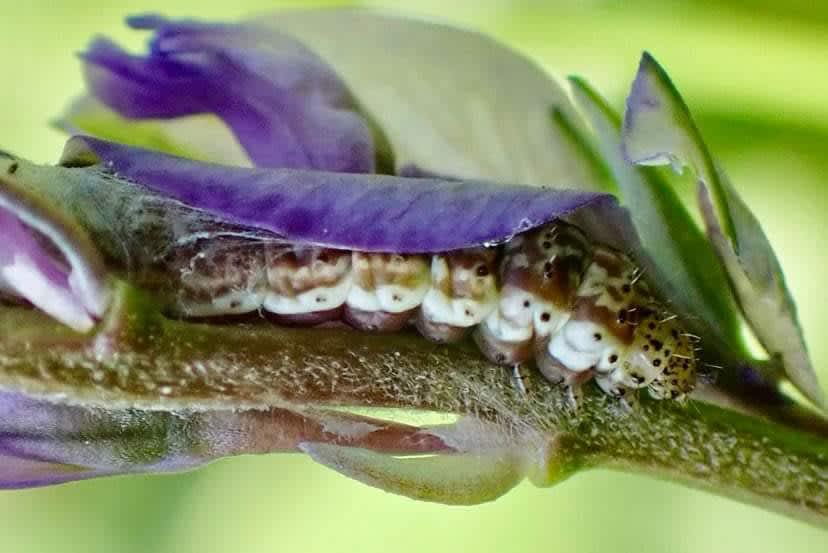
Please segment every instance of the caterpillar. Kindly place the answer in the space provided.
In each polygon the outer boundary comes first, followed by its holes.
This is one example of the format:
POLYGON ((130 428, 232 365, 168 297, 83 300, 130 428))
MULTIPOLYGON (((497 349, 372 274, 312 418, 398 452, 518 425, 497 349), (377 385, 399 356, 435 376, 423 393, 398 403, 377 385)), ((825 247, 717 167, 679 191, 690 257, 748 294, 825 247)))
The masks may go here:
POLYGON ((558 220, 517 235, 499 246, 482 246, 427 255, 351 251, 318 246, 222 237, 200 240, 175 248, 162 262, 169 276, 163 297, 170 315, 188 318, 210 318, 259 312, 281 325, 313 325, 340 322, 362 331, 397 332, 411 325, 426 339, 449 344, 471 336, 482 354, 497 365, 512 366, 533 363, 550 382, 563 384, 576 404, 581 385, 593 378, 602 391, 631 403, 636 389, 646 388, 654 398, 683 400, 695 384, 694 345, 676 317, 654 299, 635 264, 623 253, 601 244, 592 244, 578 227, 558 220))
POLYGON ((428 339, 448 344, 471 337, 484 357, 496 364, 513 367, 534 366, 552 383, 563 385, 576 405, 582 385, 592 379, 606 393, 630 404, 644 388, 655 398, 682 400, 692 391, 697 376, 694 343, 677 316, 657 300, 631 258, 560 218, 586 206, 623 237, 619 206, 608 195, 477 181, 283 170, 250 170, 204 163, 78 136, 69 142, 61 162, 70 171, 64 179, 44 182, 45 192, 64 201, 64 208, 86 227, 112 270, 156 295, 170 316, 189 319, 207 319, 258 313, 280 325, 346 325, 368 332, 397 332, 411 326, 428 339), (97 166, 97 178, 72 179, 72 168, 97 166))

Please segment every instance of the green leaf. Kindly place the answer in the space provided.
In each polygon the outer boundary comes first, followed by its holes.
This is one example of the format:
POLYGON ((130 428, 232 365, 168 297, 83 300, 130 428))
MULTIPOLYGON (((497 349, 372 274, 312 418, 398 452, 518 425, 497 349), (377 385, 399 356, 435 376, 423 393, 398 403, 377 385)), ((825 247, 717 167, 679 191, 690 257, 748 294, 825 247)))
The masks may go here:
POLYGON ((414 457, 395 457, 365 449, 318 443, 304 443, 299 448, 316 461, 342 474, 383 490, 416 499, 454 505, 472 505, 494 500, 509 491, 526 476, 525 464, 517 453, 505 451, 498 452, 414 457))
POLYGON ((809 358, 794 304, 786 285, 783 273, 775 254, 759 222, 732 186, 718 169, 693 120, 685 103, 665 72, 650 55, 645 53, 629 98, 625 117, 623 143, 628 160, 641 165, 661 165, 670 163, 678 173, 686 166, 697 176, 699 202, 709 237, 726 271, 747 320, 770 355, 781 360, 787 375, 800 391, 816 404, 825 407, 825 400, 809 358))
POLYGON ((605 161, 593 146, 585 129, 578 125, 575 120, 565 114, 562 110, 555 108, 551 115, 551 122, 553 126, 571 145, 578 154, 572 158, 581 158, 584 174, 590 175, 589 182, 595 183, 596 187, 617 197, 619 192, 615 179, 605 161))
POLYGON ((549 125, 549 113, 557 109, 573 122, 580 121, 565 92, 534 63, 483 34, 430 22, 401 18, 365 10, 336 9, 288 11, 257 20, 295 36, 331 64, 385 133, 393 149, 398 169, 412 166, 438 174, 569 188, 602 189, 575 153, 574 147, 561 130, 549 125))
POLYGON ((701 327, 693 329, 697 333, 709 337, 711 333, 718 343, 716 349, 733 349, 742 345, 741 326, 734 298, 728 285, 727 277, 717 262, 716 253, 686 209, 672 186, 655 169, 635 167, 625 160, 621 148, 621 118, 589 84, 581 78, 571 77, 570 81, 576 103, 586 116, 596 136, 601 155, 609 166, 619 189, 622 202, 629 210, 643 248, 652 260, 646 267, 650 282, 663 297, 670 298, 672 309, 681 314, 688 323, 701 327))

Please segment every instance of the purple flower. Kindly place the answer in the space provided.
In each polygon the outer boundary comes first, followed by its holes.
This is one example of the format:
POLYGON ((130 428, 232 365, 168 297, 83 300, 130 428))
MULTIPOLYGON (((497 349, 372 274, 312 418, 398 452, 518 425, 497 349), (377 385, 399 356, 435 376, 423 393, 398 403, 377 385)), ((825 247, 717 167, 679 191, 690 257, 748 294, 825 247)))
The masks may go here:
MULTIPOLYGON (((683 458, 693 471, 707 461, 672 455, 659 440, 679 442, 762 445, 751 426, 714 410, 697 419, 673 405, 618 419, 602 397, 587 399, 582 413, 572 412, 556 387, 533 374, 519 385, 468 347, 447 348, 409 335, 374 335, 346 330, 199 324, 167 317, 157 289, 143 286, 177 248, 213 238, 309 244, 347 250, 418 254, 494 245, 563 216, 571 218, 596 241, 625 250, 645 269, 650 287, 702 337, 709 353, 751 365, 740 329, 743 314, 762 337, 783 336, 765 344, 793 362, 792 380, 818 401, 797 322, 779 267, 754 217, 719 175, 675 90, 651 58, 644 57, 623 124, 619 115, 582 79, 570 80, 579 113, 562 90, 529 61, 477 34, 359 11, 291 13, 233 25, 168 20, 154 15, 129 19, 132 28, 153 31, 147 55, 133 56, 106 39, 96 39, 82 55, 90 95, 76 101, 59 124, 74 133, 58 166, 46 167, 0 155, 0 443, 0 487, 26 487, 112 474, 183 470, 232 454, 297 451, 365 483, 421 499, 464 504, 492 500, 526 477, 543 485, 565 478, 577 467, 616 462, 672 474, 683 458), (701 196, 708 236, 697 229, 668 177, 633 164, 686 160, 699 174, 703 193, 712 184, 719 206, 701 196), (769 297, 782 307, 778 326, 768 324, 768 310, 745 302, 769 297), (441 414, 440 423, 402 422, 395 418, 422 409, 441 414), (637 447, 615 446, 614 435, 637 447)), ((757 377, 748 384, 732 377, 717 391, 748 405, 779 396, 773 382, 757 377)), ((722 450, 705 473, 731 470, 722 450)), ((747 481, 734 471, 722 480, 747 481)), ((769 481, 762 472, 753 488, 769 481)))
MULTIPOLYGON (((86 79, 92 96, 125 118, 166 120, 201 114, 214 114, 230 128, 253 164, 260 167, 282 167, 364 173, 374 171, 375 143, 365 118, 361 116, 350 92, 334 71, 309 49, 290 37, 253 23, 233 25, 186 22, 171 22, 159 17, 136 17, 128 20, 132 28, 156 31, 146 56, 132 56, 104 37, 95 40, 82 55, 86 79)), ((71 129, 83 115, 77 112, 67 117, 64 124, 71 129)))
POLYGON ((76 330, 88 332, 105 311, 109 293, 103 264, 90 240, 75 222, 60 213, 55 206, 18 183, 20 164, 11 158, 0 158, 0 170, 7 175, 0 188, 0 245, 0 292, 28 302, 76 330))

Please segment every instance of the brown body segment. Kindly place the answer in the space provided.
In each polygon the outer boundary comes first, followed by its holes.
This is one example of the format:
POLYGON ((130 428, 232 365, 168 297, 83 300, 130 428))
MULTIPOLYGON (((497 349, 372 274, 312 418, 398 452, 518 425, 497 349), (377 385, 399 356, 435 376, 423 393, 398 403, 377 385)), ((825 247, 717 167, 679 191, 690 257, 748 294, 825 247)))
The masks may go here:
POLYGON ((542 345, 568 315, 575 298, 589 253, 588 243, 580 231, 571 225, 557 223, 536 229, 516 238, 505 246, 500 269, 501 290, 497 308, 475 332, 475 339, 484 355, 492 361, 507 364, 525 362, 533 357, 536 349, 542 345))
POLYGON ((470 328, 480 323, 494 307, 498 295, 496 273, 497 250, 483 247, 451 252, 433 256, 431 264, 431 287, 424 298, 416 319, 416 326, 423 336, 438 342, 455 342, 466 336, 470 328))
POLYGON ((340 319, 351 278, 351 252, 326 248, 304 247, 276 244, 265 244, 264 251, 266 266, 266 277, 268 292, 263 303, 264 309, 272 319, 281 324, 302 325, 313 325, 340 319))
POLYGON ((199 317, 240 314, 259 310, 265 294, 265 258, 260 244, 254 241, 231 238, 218 238, 209 240, 201 240, 176 248, 162 262, 168 276, 160 286, 169 290, 172 299, 168 307, 177 315, 188 317, 199 317))
POLYGON ((614 371, 625 362, 634 339, 635 327, 631 313, 636 313, 643 309, 642 301, 644 297, 637 285, 637 271, 635 266, 624 254, 599 245, 593 251, 591 260, 577 293, 570 317, 557 333, 551 336, 545 347, 537 348, 536 361, 540 370, 551 380, 564 382, 574 387, 594 374, 600 375, 614 371))
POLYGON ((396 254, 354 252, 352 255, 353 287, 345 306, 344 321, 359 330, 385 332, 395 332, 403 329, 415 315, 430 282, 429 260, 425 256, 396 254))
POLYGON ((339 283, 350 274, 351 252, 339 250, 309 247, 305 248, 286 245, 267 244, 264 248, 267 272, 267 283, 269 290, 281 296, 290 297, 321 287, 330 287, 339 283))

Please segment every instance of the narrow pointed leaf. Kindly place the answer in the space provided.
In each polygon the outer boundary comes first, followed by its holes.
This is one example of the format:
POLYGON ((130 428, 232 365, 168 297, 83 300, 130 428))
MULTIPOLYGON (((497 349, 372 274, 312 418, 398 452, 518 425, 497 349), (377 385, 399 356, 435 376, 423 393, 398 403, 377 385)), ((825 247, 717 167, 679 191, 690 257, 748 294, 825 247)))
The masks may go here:
POLYGON ((109 475, 105 472, 90 470, 86 468, 68 464, 55 463, 0 453, 0 489, 15 489, 45 486, 109 475))
POLYGON ((709 236, 725 268, 748 321, 770 355, 780 357, 787 375, 800 391, 817 404, 825 407, 825 400, 809 358, 794 304, 786 285, 783 273, 773 250, 758 221, 732 186, 717 168, 683 100, 665 72, 649 54, 644 54, 627 105, 623 139, 626 156, 634 163, 649 165, 671 164, 678 173, 687 165, 697 177, 701 209, 709 236))
POLYGON ((472 505, 494 500, 516 486, 526 475, 525 463, 512 452, 491 452, 487 454, 464 454, 401 458, 382 454, 363 449, 318 443, 305 443, 299 447, 316 461, 345 475, 372 486, 394 493, 415 499, 455 505, 472 505))
POLYGON ((648 251, 651 262, 645 268, 651 285, 655 286, 662 297, 670 298, 672 307, 690 323, 696 321, 694 332, 710 335, 713 331, 718 349, 741 347, 741 326, 725 272, 720 267, 714 250, 682 203, 672 185, 654 170, 630 164, 623 156, 621 141, 621 118, 587 82, 579 78, 570 78, 575 100, 586 116, 596 135, 602 156, 607 162, 620 189, 621 202, 629 209, 644 250, 648 251))

